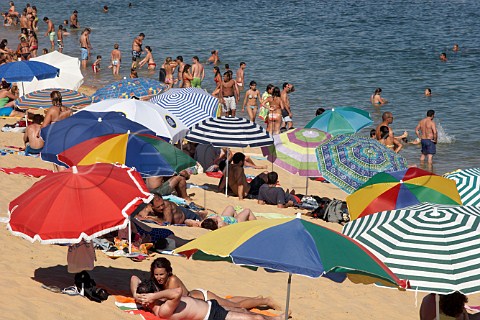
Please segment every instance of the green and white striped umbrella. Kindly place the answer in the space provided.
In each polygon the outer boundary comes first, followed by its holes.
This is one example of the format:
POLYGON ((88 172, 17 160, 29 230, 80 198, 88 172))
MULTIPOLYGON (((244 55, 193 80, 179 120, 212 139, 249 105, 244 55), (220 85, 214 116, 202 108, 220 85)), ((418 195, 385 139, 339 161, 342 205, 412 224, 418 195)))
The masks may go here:
POLYGON ((480 168, 470 168, 472 169, 458 170, 450 173, 444 174, 445 177, 455 181, 462 201, 463 205, 474 206, 480 207, 480 168))
POLYGON ((343 233, 364 245, 378 258, 388 266, 398 277, 409 281, 411 290, 415 290, 441 294, 447 294, 458 290, 464 294, 472 294, 480 291, 480 208, 471 206, 435 205, 428 202, 398 210, 386 211, 366 216, 353 221, 344 226, 343 233))

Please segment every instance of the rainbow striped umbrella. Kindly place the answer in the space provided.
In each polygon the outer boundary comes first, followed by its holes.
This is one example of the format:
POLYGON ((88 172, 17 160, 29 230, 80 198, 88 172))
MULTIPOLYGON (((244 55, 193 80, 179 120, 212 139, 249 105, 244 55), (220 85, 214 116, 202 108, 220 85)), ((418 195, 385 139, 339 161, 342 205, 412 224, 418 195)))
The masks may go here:
POLYGON ((170 176, 190 167, 195 166, 196 161, 182 151, 158 137, 148 134, 129 133, 110 134, 93 138, 82 142, 64 151, 58 155, 58 159, 69 166, 80 165, 89 165, 97 163, 119 163, 134 168, 143 175, 154 176, 170 176))
POLYGON ((303 220, 298 217, 286 219, 269 219, 249 221, 231 225, 203 235, 183 246, 174 250, 175 253, 183 254, 194 259, 216 261, 229 261, 239 265, 264 268, 268 270, 285 272, 289 273, 289 279, 287 293, 286 317, 288 317, 288 311, 291 275, 296 274, 311 277, 319 277, 324 276, 336 282, 343 282, 347 276, 353 281, 367 283, 378 282, 397 287, 405 287, 406 283, 401 280, 359 243, 334 231, 316 224, 303 220))
POLYGON ((352 194, 346 198, 350 216, 352 220, 381 211, 399 209, 425 202, 450 205, 461 205, 462 203, 455 182, 421 169, 412 167, 401 171, 377 173, 352 194))
POLYGON ((94 103, 101 101, 101 100, 117 98, 124 99, 129 99, 135 97, 141 97, 153 95, 157 95, 163 92, 167 87, 167 86, 158 81, 153 79, 143 78, 136 78, 134 79, 125 79, 118 81, 112 83, 100 89, 98 89, 92 97, 94 103))
POLYGON ((459 193, 461 198, 464 205, 475 206, 480 207, 480 168, 469 168, 471 169, 459 170, 443 175, 447 178, 455 181, 459 193))
POLYGON ((19 98, 15 102, 16 106, 21 109, 26 109, 33 108, 37 109, 42 108, 46 109, 52 106, 51 98, 50 95, 52 91, 56 90, 60 92, 62 96, 62 104, 67 107, 71 107, 82 108, 86 106, 91 104, 92 98, 88 96, 77 91, 67 89, 57 88, 52 88, 50 89, 44 89, 32 92, 25 95, 19 98))

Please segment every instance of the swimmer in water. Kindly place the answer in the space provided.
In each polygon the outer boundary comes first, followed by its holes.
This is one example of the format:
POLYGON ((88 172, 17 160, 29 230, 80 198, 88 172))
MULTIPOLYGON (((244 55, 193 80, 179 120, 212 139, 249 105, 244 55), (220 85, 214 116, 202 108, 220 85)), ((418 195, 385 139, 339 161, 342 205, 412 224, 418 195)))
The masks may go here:
POLYGON ((458 44, 454 44, 453 49, 451 49, 455 52, 458 52, 460 49, 458 44))
POLYGON ((430 97, 432 94, 432 92, 430 88, 426 88, 424 94, 426 97, 430 97))
POLYGON ((382 106, 388 103, 388 100, 385 99, 381 97, 382 88, 376 88, 373 95, 371 96, 370 100, 372 104, 373 105, 378 106, 382 106))
POLYGON ((443 62, 447 62, 447 58, 446 53, 441 53, 439 57, 439 59, 443 62))

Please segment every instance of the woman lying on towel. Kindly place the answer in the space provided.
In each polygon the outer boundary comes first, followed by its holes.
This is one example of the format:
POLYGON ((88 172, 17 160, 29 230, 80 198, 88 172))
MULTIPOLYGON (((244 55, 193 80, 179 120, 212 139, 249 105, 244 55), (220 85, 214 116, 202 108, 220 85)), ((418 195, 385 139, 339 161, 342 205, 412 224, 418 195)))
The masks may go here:
MULTIPOLYGON (((156 259, 152 262, 150 271, 151 279, 154 282, 157 292, 166 289, 181 288, 183 292, 182 296, 187 296, 205 301, 213 299, 217 300, 221 306, 231 308, 241 308, 250 309, 261 306, 266 306, 273 309, 279 310, 282 308, 270 297, 265 298, 260 296, 258 297, 249 297, 235 296, 228 299, 222 298, 210 291, 202 289, 196 289, 189 291, 178 277, 172 273, 172 269, 170 261, 167 259, 162 257, 156 259)), ((132 276, 130 286, 132 294, 136 301, 140 303, 139 296, 148 299, 141 302, 146 303, 153 303, 158 299, 156 293, 144 294, 137 294, 137 288, 141 281, 137 276, 132 276)))
POLYGON ((186 219, 185 222, 186 225, 192 227, 200 227, 211 230, 215 230, 222 227, 233 224, 246 221, 256 220, 255 216, 251 210, 247 208, 237 213, 233 206, 227 206, 224 210, 221 215, 214 214, 210 214, 206 216, 206 218, 201 221, 186 219))

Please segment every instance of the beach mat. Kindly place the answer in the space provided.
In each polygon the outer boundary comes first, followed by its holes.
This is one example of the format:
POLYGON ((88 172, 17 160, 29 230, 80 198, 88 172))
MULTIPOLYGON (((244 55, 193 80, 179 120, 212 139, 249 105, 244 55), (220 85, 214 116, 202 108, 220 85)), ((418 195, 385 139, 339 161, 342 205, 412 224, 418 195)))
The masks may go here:
POLYGON ((257 212, 253 212, 256 217, 261 217, 267 219, 279 219, 290 218, 292 217, 283 214, 277 213, 269 213, 257 212))
POLYGON ((53 172, 54 171, 46 169, 38 168, 21 167, 9 168, 4 168, 0 167, 0 172, 3 172, 9 174, 21 174, 25 176, 32 177, 36 177, 36 178, 45 176, 53 172))

